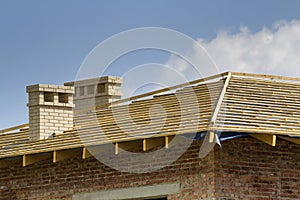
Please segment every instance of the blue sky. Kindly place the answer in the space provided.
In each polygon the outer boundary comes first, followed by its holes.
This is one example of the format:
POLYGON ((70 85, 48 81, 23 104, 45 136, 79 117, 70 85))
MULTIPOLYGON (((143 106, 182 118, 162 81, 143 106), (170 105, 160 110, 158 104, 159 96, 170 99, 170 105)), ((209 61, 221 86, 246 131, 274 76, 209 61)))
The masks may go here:
MULTIPOLYGON (((77 71, 84 59, 92 49, 102 41, 115 34, 129 29, 143 27, 162 27, 177 30, 197 40, 201 39, 209 50, 216 52, 214 48, 218 42, 239 41, 260 41, 261 32, 267 33, 272 38, 281 38, 298 28, 300 2, 295 0, 278 1, 272 0, 235 1, 231 0, 215 1, 208 0, 198 1, 172 1, 166 0, 138 1, 86 1, 66 0, 60 1, 0 0, 0 69, 1 83, 0 129, 24 123, 28 120, 26 103, 27 103, 26 85, 41 83, 61 84, 75 79, 77 71), (278 27, 276 23, 283 20, 287 23, 278 27), (241 27, 247 27, 246 36, 241 27), (268 31, 262 31, 265 27, 268 31)), ((117 75, 125 68, 153 61, 163 63, 168 62, 170 56, 163 53, 153 52, 130 55, 117 61, 114 73, 117 75)), ((266 72, 284 73, 282 68, 272 68, 266 72)), ((271 54, 266 55, 271 59, 265 63, 260 63, 261 66, 272 62, 275 67, 271 54)), ((237 60, 241 67, 244 61, 237 60)), ((293 53, 297 46, 290 49, 293 53)), ((233 60, 225 61, 234 64, 233 60)), ((221 71, 227 70, 224 66, 221 71)), ((218 60, 221 64, 224 60, 218 60)), ((255 46, 250 48, 260 48, 255 46)))

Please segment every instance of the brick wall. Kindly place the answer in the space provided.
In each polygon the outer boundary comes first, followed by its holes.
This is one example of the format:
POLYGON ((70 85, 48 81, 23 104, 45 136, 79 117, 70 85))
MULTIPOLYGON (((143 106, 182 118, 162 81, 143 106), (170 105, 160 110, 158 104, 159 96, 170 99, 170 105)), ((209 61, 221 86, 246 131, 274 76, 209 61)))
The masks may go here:
MULTIPOLYGON (((94 158, 83 160, 79 156, 53 164, 50 159, 22 168, 18 160, 13 167, 0 170, 0 200, 19 199, 71 199, 72 195, 76 193, 97 191, 111 189, 136 187, 139 186, 156 185, 162 183, 169 183, 180 182, 180 193, 168 196, 168 200, 209 199, 300 199, 300 167, 299 163, 300 159, 300 148, 296 145, 280 140, 278 142, 277 147, 271 147, 256 140, 251 138, 246 138, 242 139, 236 139, 224 142, 222 151, 218 148, 203 160, 198 158, 199 144, 195 142, 178 160, 171 165, 155 172, 140 174, 135 174, 119 172, 104 165, 99 162, 94 158)), ((164 158, 158 158, 157 162, 161 162, 164 158)))
POLYGON ((216 151, 215 156, 215 174, 217 178, 216 181, 216 197, 219 199, 287 199, 300 199, 300 146, 278 139, 276 147, 270 146, 251 138, 249 139, 238 139, 223 143, 223 152, 216 151))

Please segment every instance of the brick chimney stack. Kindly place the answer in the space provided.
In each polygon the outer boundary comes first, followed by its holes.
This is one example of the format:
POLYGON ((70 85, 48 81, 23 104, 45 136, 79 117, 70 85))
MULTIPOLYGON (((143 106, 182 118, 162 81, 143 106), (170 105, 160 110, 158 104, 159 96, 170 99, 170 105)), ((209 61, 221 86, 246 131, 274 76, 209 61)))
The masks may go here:
POLYGON ((114 102, 112 101, 120 100, 122 95, 121 90, 122 78, 114 76, 104 76, 106 77, 97 78, 82 80, 74 82, 70 82, 63 84, 66 86, 74 86, 75 88, 74 102, 76 111, 77 110, 86 109, 90 109, 98 105, 109 103, 114 102))
POLYGON ((121 99, 121 88, 122 78, 113 76, 105 76, 107 77, 96 78, 66 83, 62 86, 55 85, 39 84, 27 86, 26 90, 28 94, 29 122, 29 136, 30 140, 37 140, 49 138, 54 134, 60 134, 67 130, 73 129, 74 123, 74 115, 73 108, 79 109, 90 109, 98 105, 109 103, 121 99))
POLYGON ((73 129, 73 106, 74 108, 73 100, 74 88, 71 86, 63 86, 40 84, 35 85, 27 86, 26 90, 28 94, 29 121, 29 136, 30 140, 36 140, 48 138, 54 133, 59 134, 63 133, 63 131, 73 129))

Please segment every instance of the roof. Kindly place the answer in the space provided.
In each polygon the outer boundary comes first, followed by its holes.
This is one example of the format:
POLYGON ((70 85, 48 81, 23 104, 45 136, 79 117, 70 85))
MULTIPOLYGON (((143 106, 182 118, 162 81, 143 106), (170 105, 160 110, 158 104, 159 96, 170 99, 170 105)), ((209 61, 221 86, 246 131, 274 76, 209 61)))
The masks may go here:
MULTIPOLYGON (((117 101, 107 105, 97 106, 96 110, 77 112, 75 119, 75 126, 73 130, 67 131, 53 138, 36 141, 29 141, 28 124, 23 125, 0 131, 0 158, 6 162, 7 158, 18 157, 23 157, 23 167, 29 164, 24 160, 26 156, 44 153, 56 153, 65 150, 83 149, 83 158, 88 156, 85 146, 102 145, 106 143, 114 143, 118 149, 118 144, 130 141, 144 141, 152 139, 167 138, 178 134, 199 133, 206 133, 211 134, 210 141, 214 136, 213 132, 217 131, 222 133, 222 137, 245 134, 275 146, 277 137, 299 144, 300 130, 300 116, 299 112, 300 104, 300 79, 287 77, 231 72, 221 74, 197 80, 172 87, 117 101), (11 131, 24 128, 16 132, 11 131)), ((168 141, 164 140, 165 146, 168 141)))

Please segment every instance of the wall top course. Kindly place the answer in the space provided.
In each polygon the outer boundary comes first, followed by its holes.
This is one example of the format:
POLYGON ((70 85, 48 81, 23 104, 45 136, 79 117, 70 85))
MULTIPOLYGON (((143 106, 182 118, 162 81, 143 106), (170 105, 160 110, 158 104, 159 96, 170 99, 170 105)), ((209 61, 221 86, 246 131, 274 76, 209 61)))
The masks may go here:
POLYGON ((26 91, 27 93, 32 92, 61 92, 74 94, 74 87, 72 86, 62 86, 58 85, 44 84, 34 84, 36 85, 31 85, 26 87, 26 91))
POLYGON ((95 78, 84 80, 79 80, 75 82, 76 81, 71 82, 67 82, 63 84, 66 86, 74 86, 76 83, 76 87, 91 85, 94 85, 104 83, 111 83, 120 84, 124 81, 123 80, 121 77, 113 76, 104 76, 106 77, 95 78))

